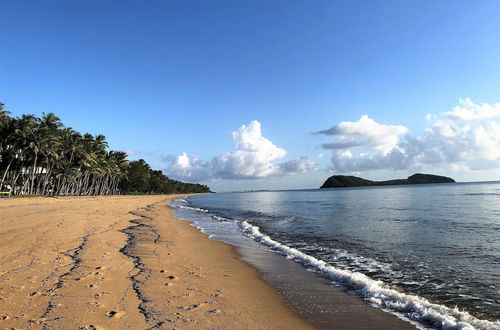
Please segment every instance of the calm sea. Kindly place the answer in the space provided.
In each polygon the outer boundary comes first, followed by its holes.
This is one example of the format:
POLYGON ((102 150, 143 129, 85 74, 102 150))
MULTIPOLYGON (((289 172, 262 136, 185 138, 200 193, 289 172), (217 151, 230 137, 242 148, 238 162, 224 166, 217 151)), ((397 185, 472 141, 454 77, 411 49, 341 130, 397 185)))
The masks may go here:
POLYGON ((392 312, 430 328, 500 328, 500 226, 500 182, 469 183, 305 190, 215 194, 194 196, 176 201, 176 216, 194 221, 197 226, 212 237, 238 246, 269 249, 294 260, 306 268, 317 273, 350 292, 360 296, 372 305, 392 312))

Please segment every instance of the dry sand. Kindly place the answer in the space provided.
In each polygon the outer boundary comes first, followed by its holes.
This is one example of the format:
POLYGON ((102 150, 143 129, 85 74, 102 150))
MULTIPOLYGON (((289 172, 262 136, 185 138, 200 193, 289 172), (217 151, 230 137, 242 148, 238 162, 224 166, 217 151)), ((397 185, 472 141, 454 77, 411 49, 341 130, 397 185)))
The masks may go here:
MULTIPOLYGON (((239 259, 234 247, 209 239, 185 221, 175 219, 167 205, 176 195, 164 196, 127 196, 0 199, 0 329, 151 329, 307 329, 313 327, 292 312, 282 296, 261 278, 261 274, 239 259)), ((338 290, 328 292, 335 310, 327 328, 344 329, 395 329, 412 327, 389 314, 373 308, 338 290)))
POLYGON ((0 199, 0 328, 121 329, 171 328, 276 329, 305 329, 310 327, 289 310, 281 297, 267 284, 261 280, 258 273, 238 258, 232 247, 207 238, 187 222, 174 219, 166 205, 174 196, 119 196, 113 197, 39 198, 0 199))

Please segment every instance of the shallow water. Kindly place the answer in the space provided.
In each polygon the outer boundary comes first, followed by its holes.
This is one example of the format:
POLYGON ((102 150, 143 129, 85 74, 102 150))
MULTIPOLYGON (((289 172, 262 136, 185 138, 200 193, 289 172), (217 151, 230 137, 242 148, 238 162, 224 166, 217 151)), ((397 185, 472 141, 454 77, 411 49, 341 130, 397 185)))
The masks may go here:
POLYGON ((194 196, 176 202, 182 217, 195 220, 198 227, 217 238, 235 245, 271 249, 292 259, 332 281, 343 288, 360 296, 373 305, 399 314, 429 328, 500 328, 500 297, 500 182, 485 183, 442 184, 383 187, 217 194, 194 196))

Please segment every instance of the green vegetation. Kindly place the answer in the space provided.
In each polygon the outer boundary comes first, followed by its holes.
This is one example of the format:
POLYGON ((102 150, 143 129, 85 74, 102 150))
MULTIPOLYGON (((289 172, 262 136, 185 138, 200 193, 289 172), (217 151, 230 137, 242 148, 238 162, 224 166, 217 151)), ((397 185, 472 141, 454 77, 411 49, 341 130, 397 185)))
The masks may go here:
POLYGON ((209 187, 205 185, 186 183, 168 178, 161 171, 151 169, 149 165, 142 159, 135 161, 129 161, 125 177, 120 184, 121 191, 128 194, 133 194, 137 195, 141 194, 178 193, 199 193, 210 192, 209 187))
POLYGON ((418 173, 411 176, 406 179, 399 179, 383 181, 373 181, 354 176, 350 176, 336 175, 329 177, 320 188, 332 188, 349 187, 372 186, 398 185, 417 184, 442 183, 452 183, 456 181, 448 177, 429 174, 422 174, 418 173))
POLYGON ((126 193, 145 194, 210 192, 209 187, 205 185, 186 183, 170 179, 160 171, 152 170, 144 160, 128 161, 126 153, 119 151, 110 151, 104 135, 82 134, 64 126, 60 119, 52 113, 45 114, 40 118, 33 115, 24 115, 15 118, 10 116, 10 112, 4 109, 4 104, 0 103, 0 191, 11 191, 13 195, 43 195, 47 196, 64 195, 105 195, 126 193))

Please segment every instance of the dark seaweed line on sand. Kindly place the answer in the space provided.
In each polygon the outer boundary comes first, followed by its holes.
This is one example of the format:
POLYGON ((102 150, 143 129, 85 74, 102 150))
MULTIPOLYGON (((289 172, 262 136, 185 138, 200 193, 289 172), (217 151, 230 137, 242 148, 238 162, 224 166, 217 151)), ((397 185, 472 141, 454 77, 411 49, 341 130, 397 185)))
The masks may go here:
MULTIPOLYGON (((164 321, 157 321, 153 311, 146 306, 149 301, 145 296, 143 288, 145 282, 150 278, 151 270, 147 268, 139 254, 134 251, 137 246, 139 241, 144 240, 145 232, 152 233, 155 237, 153 241, 155 245, 160 241, 160 235, 153 227, 142 222, 143 220, 151 221, 154 219, 131 211, 128 213, 141 218, 128 221, 134 225, 132 225, 119 231, 127 235, 126 244, 119 251, 133 261, 134 267, 129 273, 129 278, 132 283, 132 288, 140 302, 138 309, 140 313, 144 316, 146 323, 151 324, 155 324, 149 329, 160 328, 164 323, 164 321)), ((150 207, 148 206, 146 210, 150 207)))
MULTIPOLYGON (((54 297, 56 291, 63 287, 66 277, 70 276, 81 264, 82 260, 79 256, 81 252, 85 247, 88 242, 89 235, 87 235, 82 238, 82 241, 77 247, 69 249, 61 253, 65 256, 71 258, 72 264, 71 268, 66 272, 58 276, 57 281, 55 287, 51 290, 50 294, 54 297)), ((55 307, 56 306, 53 301, 53 298, 51 298, 44 312, 41 316, 41 319, 46 319, 55 307)), ((57 320, 57 318, 49 321, 57 320)), ((45 324, 44 328, 48 327, 45 324)))
MULTIPOLYGON (((71 262, 72 266, 68 271, 58 276, 54 288, 48 290, 45 292, 50 294, 55 297, 55 292, 63 287, 67 277, 72 275, 81 265, 83 261, 80 257, 81 252, 82 252, 88 243, 90 237, 95 235, 104 233, 113 230, 111 227, 117 223, 113 223, 110 227, 102 231, 94 233, 88 234, 82 237, 82 241, 77 247, 69 249, 65 251, 60 253, 60 254, 71 258, 71 262)), ((53 303, 53 298, 51 298, 44 312, 40 318, 43 319, 47 319, 50 313, 55 309, 57 305, 53 303)), ((42 287, 53 277, 57 270, 53 270, 49 276, 42 281, 42 287)), ((60 318, 54 318, 46 321, 46 322, 55 321, 60 318)), ((44 325, 44 328, 48 328, 48 325, 44 325)))

